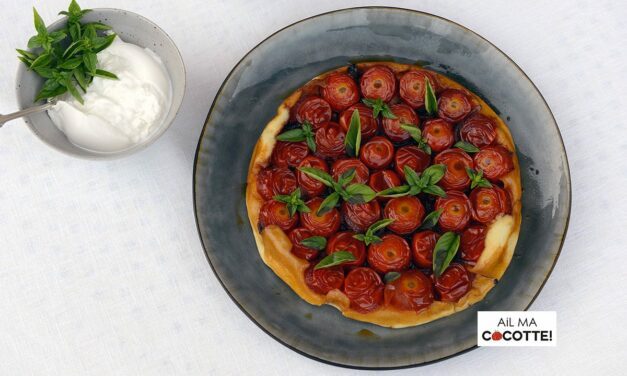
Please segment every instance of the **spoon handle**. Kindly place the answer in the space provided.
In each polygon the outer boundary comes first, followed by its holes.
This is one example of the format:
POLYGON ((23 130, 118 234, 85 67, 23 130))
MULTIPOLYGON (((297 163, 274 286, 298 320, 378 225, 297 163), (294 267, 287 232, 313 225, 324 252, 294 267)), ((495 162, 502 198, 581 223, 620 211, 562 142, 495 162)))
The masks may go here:
POLYGON ((45 111, 51 108, 56 104, 56 100, 52 100, 44 104, 27 108, 16 112, 4 115, 0 115, 0 127, 2 127, 6 122, 25 116, 45 111))

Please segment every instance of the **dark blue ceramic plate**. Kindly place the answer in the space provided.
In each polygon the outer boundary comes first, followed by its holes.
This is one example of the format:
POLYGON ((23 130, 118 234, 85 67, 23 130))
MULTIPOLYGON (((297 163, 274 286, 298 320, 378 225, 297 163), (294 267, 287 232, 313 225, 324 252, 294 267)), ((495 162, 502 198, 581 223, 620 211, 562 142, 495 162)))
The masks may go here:
POLYGON ((392 368, 418 365, 442 359, 476 347, 476 312, 480 310, 526 310, 539 293, 556 262, 567 229, 571 197, 568 164, 560 134, 550 110, 535 86, 516 64, 491 43, 464 27, 437 16, 404 9, 370 7, 335 11, 303 20, 275 33, 248 53, 231 72, 220 89, 211 108, 198 144, 194 175, 194 197, 198 229, 208 259, 216 275, 233 300, 252 321, 278 341, 307 356, 336 365, 363 368, 392 368), (247 217, 244 197, 246 176, 252 150, 265 125, 274 115, 278 106, 287 95, 315 76, 351 61, 392 60, 403 63, 418 63, 450 76, 484 98, 510 127, 517 147, 524 191, 522 227, 514 258, 503 278, 484 300, 467 310, 422 326, 403 329, 389 329, 344 318, 337 310, 330 306, 314 307, 302 300, 267 267, 259 257, 247 217))

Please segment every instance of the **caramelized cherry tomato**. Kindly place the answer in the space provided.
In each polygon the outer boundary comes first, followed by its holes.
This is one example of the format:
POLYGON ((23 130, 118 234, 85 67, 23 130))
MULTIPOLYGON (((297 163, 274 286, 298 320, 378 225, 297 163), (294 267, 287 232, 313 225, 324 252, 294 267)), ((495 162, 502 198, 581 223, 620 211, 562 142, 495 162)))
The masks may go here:
POLYGON ((339 125, 339 124, 332 122, 327 122, 322 124, 315 134, 315 141, 317 148, 316 152, 321 156, 327 158, 337 158, 345 154, 345 147, 344 143, 345 137, 345 133, 339 125))
POLYGON ((313 249, 305 246, 300 243, 302 240, 314 236, 308 229, 304 228, 296 228, 290 232, 288 236, 292 244, 291 252, 298 257, 306 260, 310 261, 316 258, 319 254, 319 250, 313 249))
POLYGON ((376 99, 381 98, 385 103, 391 100, 396 90, 396 79, 394 73, 389 68, 382 66, 375 66, 365 71, 361 78, 361 82, 360 85, 363 97, 370 99, 376 99))
POLYGON ((346 262, 342 264, 343 266, 352 267, 362 266, 366 259, 366 249, 364 243, 354 238, 355 232, 345 231, 347 232, 338 232, 329 239, 326 250, 328 255, 329 254, 340 251, 346 251, 351 253, 355 257, 355 261, 346 262))
POLYGON ((264 203, 261 208, 259 218, 259 225, 264 228, 270 225, 276 225, 284 231, 287 231, 296 226, 298 222, 299 216, 297 212, 291 217, 289 213, 286 204, 273 200, 269 200, 264 203))
POLYGON ((387 203, 384 209, 384 217, 395 221, 388 225, 388 229, 399 234, 408 234, 416 230, 420 225, 424 219, 425 211, 424 207, 419 199, 413 196, 406 196, 402 197, 394 198, 387 203))
POLYGON ((450 302, 456 302, 470 290, 471 286, 471 280, 469 274, 462 264, 452 263, 440 277, 435 280, 435 288, 439 295, 441 301, 450 302))
POLYGON ((341 175, 351 169, 355 169, 356 173, 355 177, 351 183, 359 183, 363 184, 367 182, 369 177, 369 169, 358 159, 350 158, 352 159, 344 159, 338 160, 334 162, 331 168, 332 176, 335 181, 338 181, 341 175))
POLYGON ((332 114, 332 109, 328 102, 321 98, 312 96, 301 101, 298 106, 296 112, 296 121, 302 124, 306 121, 313 125, 313 129, 318 129, 320 125, 331 120, 332 114))
POLYGON ((466 195, 464 193, 456 191, 446 191, 446 198, 438 197, 435 204, 436 210, 443 209, 438 221, 440 228, 445 231, 461 231, 466 227, 471 217, 472 209, 470 202, 466 195))
POLYGON ((424 104, 426 85, 426 79, 428 79, 435 91, 437 84, 433 76, 427 72, 423 71, 408 71, 399 79, 399 93, 404 102, 413 108, 416 109, 423 106, 424 104))
POLYGON ((342 111, 359 101, 359 91, 357 85, 350 75, 343 73, 336 72, 328 75, 325 80, 322 90, 322 96, 331 106, 336 111, 342 111))
POLYGON ((492 188, 487 188, 479 187, 474 189, 471 193, 469 198, 473 209, 472 216, 477 222, 485 223, 489 223, 499 215, 506 212, 509 205, 507 193, 497 186, 493 186, 492 188))
POLYGON ((327 237, 338 231, 340 224, 340 214, 338 210, 334 208, 320 216, 319 217, 316 213, 323 199, 318 197, 310 200, 305 204, 310 208, 310 213, 302 213, 301 218, 301 222, 304 227, 311 231, 312 234, 327 237))
POLYGON ((514 169, 513 161, 511 152, 504 147, 499 145, 488 146, 481 149, 474 157, 474 161, 475 169, 482 169, 485 177, 492 180, 498 179, 514 169))
POLYGON ((454 142, 454 135, 452 125, 441 119, 432 119, 425 122, 422 133, 422 135, 426 140, 431 149, 435 152, 440 152, 451 147, 454 142))
POLYGON ((446 190, 464 190, 470 186, 470 178, 466 169, 467 168, 472 168, 473 164, 472 158, 467 153, 460 149, 454 148, 456 149, 448 149, 443 151, 434 158, 434 164, 444 164, 446 167, 446 172, 438 184, 446 190))
POLYGON ((305 282, 310 289, 316 293, 325 295, 332 290, 341 288, 344 282, 344 273, 341 266, 330 267, 328 268, 314 269, 315 265, 313 263, 309 268, 305 270, 305 282))
POLYGON ((414 262, 417 266, 425 268, 432 268, 433 264, 433 251, 436 243, 440 235, 432 230, 425 230, 414 234, 412 238, 412 254, 414 262))
POLYGON ((376 271, 383 274, 392 271, 400 271, 408 268, 411 261, 411 254, 409 246, 403 238, 394 234, 388 234, 381 237, 382 241, 378 243, 374 243, 369 246, 367 259, 370 266, 376 271))
MULTIPOLYGON (((395 187, 401 185, 401 180, 395 172, 391 170, 384 170, 373 173, 370 177, 368 184, 375 192, 379 192, 389 188, 395 187)), ((387 201, 388 199, 384 197, 378 197, 379 200, 383 201, 387 201)))
POLYGON ((485 247, 485 240, 487 233, 486 225, 478 224, 471 225, 462 232, 460 242, 460 248, 461 258, 468 263, 473 264, 479 259, 485 247))
POLYGON ((394 147, 390 141, 383 137, 378 136, 373 138, 360 148, 360 160, 368 167, 372 169, 382 169, 389 165, 394 157, 394 147))
POLYGON ((491 119, 481 114, 477 113, 465 120, 459 130, 461 139, 474 145, 480 148, 492 144, 496 137, 495 125, 491 119))
POLYGON ((450 122, 457 122, 462 120, 472 111, 472 105, 470 99, 467 94, 463 91, 455 89, 447 89, 441 93, 438 102, 438 116, 450 122))
POLYGON ((364 233, 367 229, 367 228, 380 219, 381 213, 381 209, 378 201, 374 200, 361 204, 352 204, 345 201, 342 205, 341 211, 346 225, 354 231, 360 233, 364 233))
POLYGON ((257 190, 264 200, 271 200, 276 195, 287 195, 293 192, 297 187, 296 177, 294 175, 288 168, 269 167, 261 170, 260 171, 257 176, 257 190))
MULTIPOLYGON (((305 196, 312 197, 321 195, 326 190, 326 186, 322 183, 299 170, 298 170, 296 174, 299 186, 301 187, 302 192, 305 196)), ((326 162, 322 159, 318 157, 309 155, 301 162, 298 167, 313 167, 328 173, 328 168, 326 162)))
POLYGON ((289 142, 277 141, 272 154, 272 164, 277 167, 281 167, 285 168, 290 167, 296 167, 309 153, 309 149, 305 142, 289 142))
POLYGON ((346 276, 344 282, 344 292, 350 301, 350 307, 356 311, 363 313, 371 312, 379 307, 383 302, 383 294, 384 286, 380 277, 376 272, 369 268, 365 267, 359 267, 350 271, 346 276))
POLYGON ((384 300, 386 304, 400 310, 407 310, 420 311, 426 308, 434 301, 433 286, 431 279, 421 272, 417 270, 409 270, 401 273, 400 277, 386 285, 384 293, 384 300))
POLYGON ((339 123, 343 130, 347 133, 350 126, 351 118, 354 110, 359 110, 359 115, 361 128, 362 142, 375 136, 378 130, 378 122, 373 116, 372 109, 363 104, 359 103, 352 106, 342 112, 339 119, 339 123))
POLYGON ((390 106, 390 109, 396 117, 395 119, 383 118, 382 123, 383 131, 392 142, 402 142, 407 140, 411 137, 409 133, 401 128, 401 124, 405 124, 419 126, 419 119, 418 117, 412 108, 405 104, 395 104, 390 106))
POLYGON ((429 155, 421 149, 416 146, 403 146, 397 150, 394 158, 395 160, 395 171, 403 178, 405 178, 404 167, 407 166, 416 172, 420 173, 429 166, 431 159, 429 155))

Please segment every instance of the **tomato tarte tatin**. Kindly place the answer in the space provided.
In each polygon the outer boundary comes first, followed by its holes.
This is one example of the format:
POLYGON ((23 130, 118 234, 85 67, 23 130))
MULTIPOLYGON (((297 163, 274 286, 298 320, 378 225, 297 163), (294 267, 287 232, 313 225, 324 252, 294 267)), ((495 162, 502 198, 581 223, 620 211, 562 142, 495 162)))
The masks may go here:
POLYGON ((512 258, 521 223, 521 189, 519 167, 512 138, 507 126, 482 99, 446 76, 417 66, 385 62, 356 64, 336 69, 313 79, 285 99, 274 118, 267 124, 253 152, 248 175, 246 197, 248 214, 260 256, 265 263, 303 299, 314 305, 331 304, 349 318, 394 328, 420 325, 458 312, 483 299, 504 273, 512 258))

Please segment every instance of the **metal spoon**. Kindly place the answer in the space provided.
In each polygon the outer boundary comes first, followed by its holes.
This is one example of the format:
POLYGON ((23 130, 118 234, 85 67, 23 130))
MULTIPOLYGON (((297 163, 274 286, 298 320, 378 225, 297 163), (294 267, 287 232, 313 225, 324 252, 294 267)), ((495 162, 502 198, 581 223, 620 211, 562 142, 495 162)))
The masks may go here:
POLYGON ((2 127, 6 122, 25 116, 45 111, 53 107, 57 103, 57 99, 52 99, 46 103, 41 105, 31 107, 12 113, 4 115, 0 115, 0 127, 2 127))

